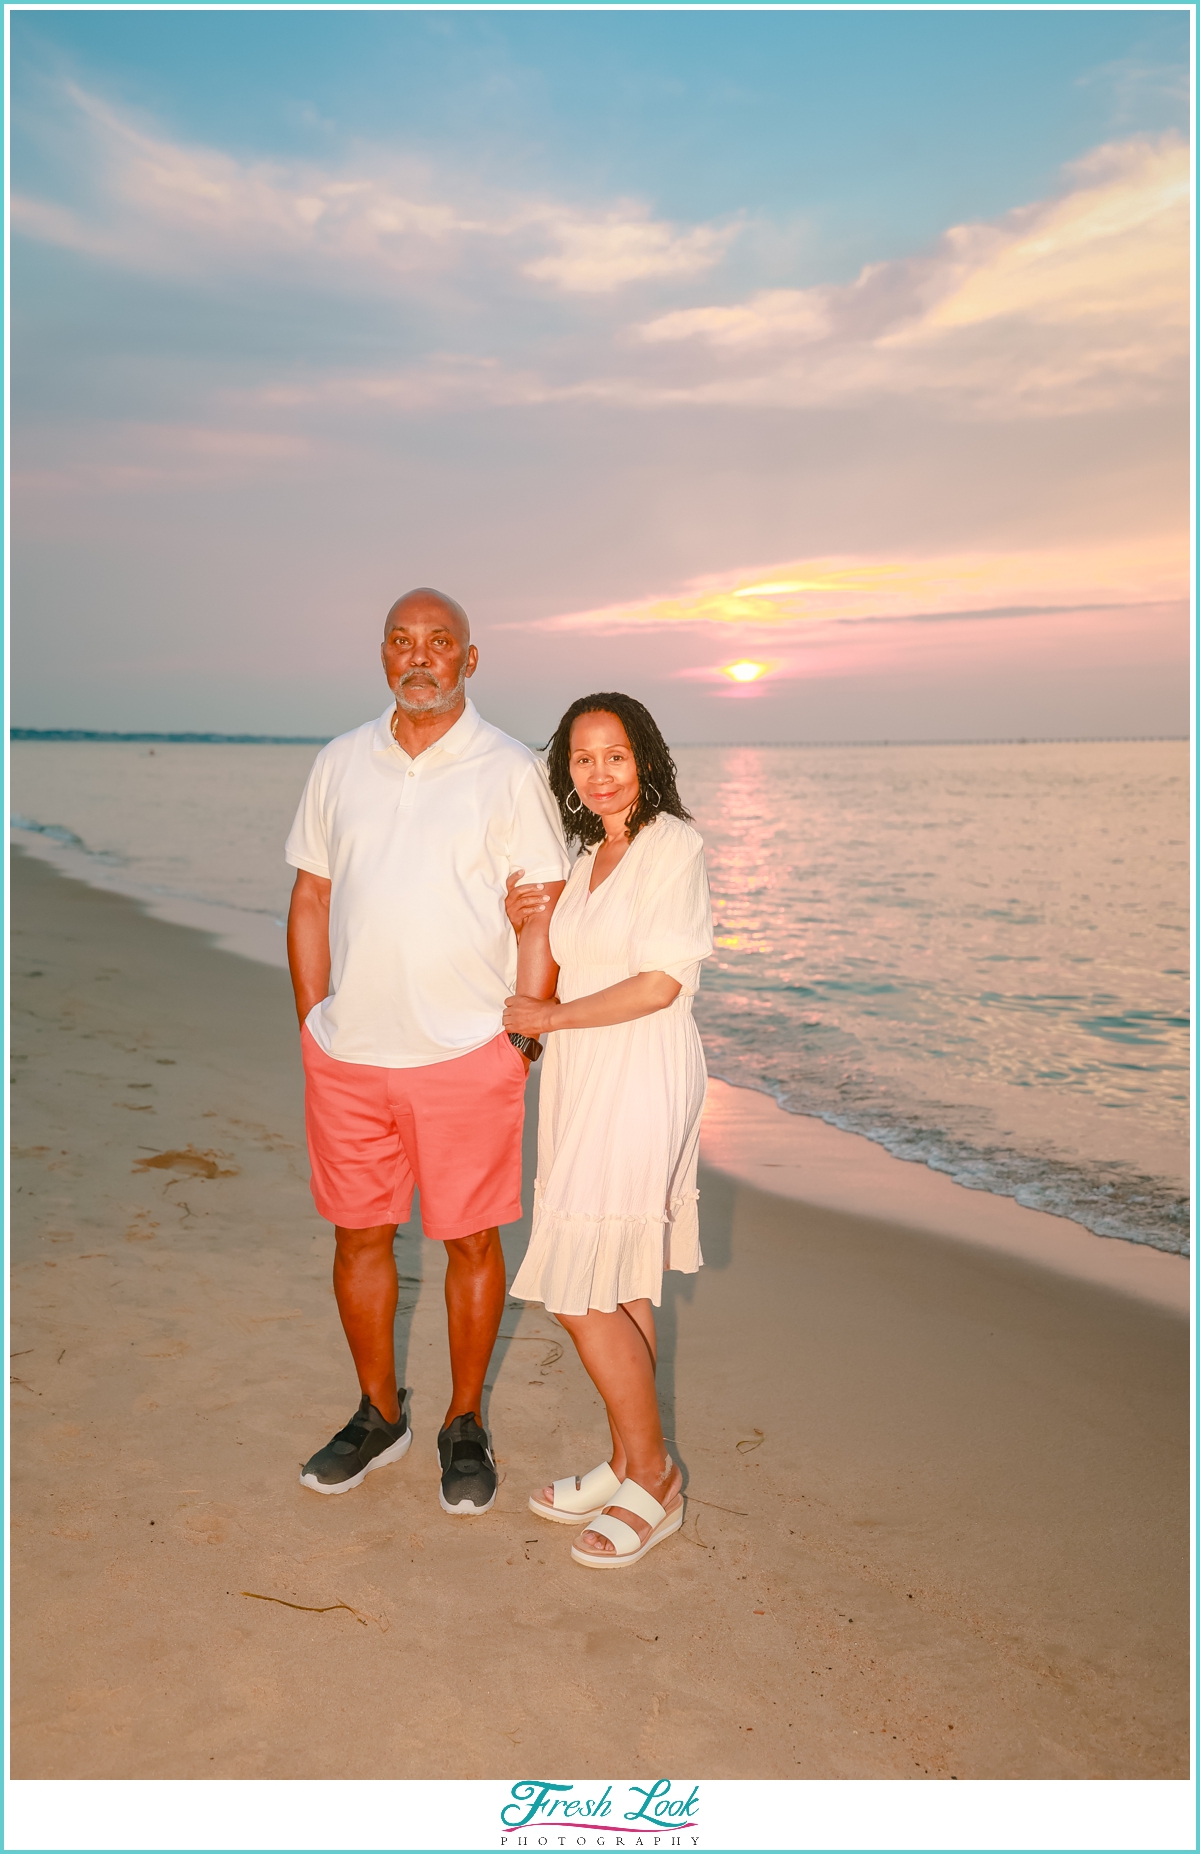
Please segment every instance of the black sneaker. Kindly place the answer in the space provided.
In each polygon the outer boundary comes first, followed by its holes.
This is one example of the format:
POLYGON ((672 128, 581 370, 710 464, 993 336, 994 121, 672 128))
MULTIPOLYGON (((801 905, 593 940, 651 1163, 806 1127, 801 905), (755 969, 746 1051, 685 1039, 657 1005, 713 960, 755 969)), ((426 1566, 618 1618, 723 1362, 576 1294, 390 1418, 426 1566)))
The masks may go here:
POLYGON ((498 1481, 494 1460, 486 1433, 472 1412, 454 1417, 438 1435, 438 1453, 442 1471, 439 1498, 442 1509, 452 1515, 475 1515, 487 1512, 495 1503, 498 1481))
POLYGON ((412 1442, 412 1433, 405 1414, 404 1403, 407 1391, 401 1388, 399 1421, 393 1424, 386 1421, 365 1394, 351 1421, 305 1464, 300 1475, 301 1484, 323 1494, 337 1494, 359 1486, 369 1471, 399 1460, 406 1453, 412 1442))

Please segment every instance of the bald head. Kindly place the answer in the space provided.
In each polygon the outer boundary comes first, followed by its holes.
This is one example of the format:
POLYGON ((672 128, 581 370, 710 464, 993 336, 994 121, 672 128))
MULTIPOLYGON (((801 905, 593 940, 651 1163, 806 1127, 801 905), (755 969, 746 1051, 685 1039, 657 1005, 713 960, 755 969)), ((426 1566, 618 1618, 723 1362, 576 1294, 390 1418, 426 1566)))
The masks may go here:
POLYGON ((384 634, 385 640, 395 626, 398 619, 403 623, 415 622, 419 619, 443 623, 456 633, 465 648, 470 642, 470 623, 464 609, 456 600, 433 588, 421 587, 407 592, 394 602, 385 619, 384 634))
MULTIPOLYGON (((395 602, 387 615, 381 649, 383 667, 395 699, 397 715, 392 728, 417 729, 425 745, 429 743, 428 727, 444 731, 465 708, 465 682, 475 671, 478 653, 470 641, 469 620, 458 602, 432 588, 416 588, 395 602)), ((395 735, 402 745, 408 736, 405 732, 395 735)), ((424 750, 412 746, 413 734, 405 750, 424 750)))

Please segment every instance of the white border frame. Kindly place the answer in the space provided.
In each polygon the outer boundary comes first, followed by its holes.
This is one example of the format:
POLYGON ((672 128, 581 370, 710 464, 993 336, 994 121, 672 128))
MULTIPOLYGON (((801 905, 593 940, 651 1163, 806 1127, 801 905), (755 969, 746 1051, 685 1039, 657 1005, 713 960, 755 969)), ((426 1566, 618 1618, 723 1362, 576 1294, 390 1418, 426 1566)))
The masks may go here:
MULTIPOLYGON (((399 1780, 355 1783, 350 1812, 343 1783, 279 1781, 15 1781, 10 1777, 10 1678, 7 1654, 4 1667, 4 1849, 43 1850, 234 1850, 499 1849, 503 1843, 494 1826, 510 1786, 493 1782, 399 1780), (168 1840, 162 1825, 183 1820, 187 1831, 168 1840)), ((948 1784, 860 1781, 701 1782, 703 1826, 697 1849, 979 1850, 1197 1850, 1194 1710, 1190 1779, 1177 1781, 988 1781, 951 1791, 948 1784)), ((95 0, 4 0, 4 589, 6 614, 11 613, 10 507, 11 249, 9 182, 11 171, 10 18, 16 12, 730 12, 1182 12, 1191 15, 1191 118, 1195 125, 1196 0, 1120 4, 1113 0, 763 0, 504 0, 257 0, 95 0)), ((4 793, 10 789, 11 627, 6 622, 4 641, 4 793)), ((1192 312, 1192 610, 1195 636, 1195 316, 1192 312)), ((1192 655, 1190 780, 1194 820, 1196 796, 1196 664, 1192 655)), ((4 1511, 4 1633, 10 1637, 10 1556, 7 1500, 4 1511)), ((6 1146, 4 1170, 4 1284, 9 1280, 10 1196, 6 1146)), ((1195 1639, 1195 1450, 1190 1482, 1194 1525, 1191 1552, 1193 1668, 1195 1639)), ((10 1342, 5 1320, 4 1461, 9 1460, 10 1416, 7 1376, 10 1342)), ((5 975, 10 961, 10 884, 5 878, 3 904, 5 975)), ((4 1022, 5 1126, 9 1126, 9 1026, 6 995, 4 1022)), ((576 1846, 577 1835, 547 1832, 546 1850, 576 1846)), ((644 1839, 644 1846, 672 1850, 672 1835, 644 1839)), ((1193 1278, 1192 1406, 1195 1411, 1195 1307, 1193 1278)), ((1196 1181, 1193 1054, 1192 1185, 1196 1181)), ((1193 907, 1193 1023, 1196 939, 1193 907)), ((1192 189, 1195 198, 1196 160, 1192 136, 1192 189)), ((1194 221, 1191 286, 1195 302, 1194 221)))

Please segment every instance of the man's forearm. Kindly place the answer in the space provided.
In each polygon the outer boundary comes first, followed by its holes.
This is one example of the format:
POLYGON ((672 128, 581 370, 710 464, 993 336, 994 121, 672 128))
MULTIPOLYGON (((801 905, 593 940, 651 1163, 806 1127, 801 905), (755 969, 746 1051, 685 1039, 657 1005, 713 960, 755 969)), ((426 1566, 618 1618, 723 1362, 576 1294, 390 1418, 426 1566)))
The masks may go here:
POLYGON ((553 957, 549 942, 549 916, 525 923, 518 942, 516 993, 543 1001, 553 997, 557 986, 559 969, 553 957))
POLYGON ((294 894, 289 912, 287 935, 288 960, 299 1023, 303 1025, 312 1008, 328 995, 330 967, 328 907, 317 898, 294 894))
POLYGON ((550 948, 549 934, 552 915, 565 883, 557 881, 541 885, 545 900, 544 912, 538 912, 525 922, 518 936, 518 958, 515 990, 520 995, 545 1000, 555 996, 559 969, 550 948))

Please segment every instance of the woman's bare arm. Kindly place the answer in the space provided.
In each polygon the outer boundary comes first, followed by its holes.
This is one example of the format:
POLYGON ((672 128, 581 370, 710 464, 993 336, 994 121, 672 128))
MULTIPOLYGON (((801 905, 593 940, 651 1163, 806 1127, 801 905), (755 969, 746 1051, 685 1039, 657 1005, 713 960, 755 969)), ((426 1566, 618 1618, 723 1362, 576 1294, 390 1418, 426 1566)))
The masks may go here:
POLYGON ((548 1031, 609 1026, 634 1020, 667 1008, 679 994, 681 985, 661 970, 639 974, 599 991, 564 1004, 552 998, 545 1002, 520 992, 508 1001, 504 1021, 505 1028, 516 1033, 535 1036, 548 1031))

